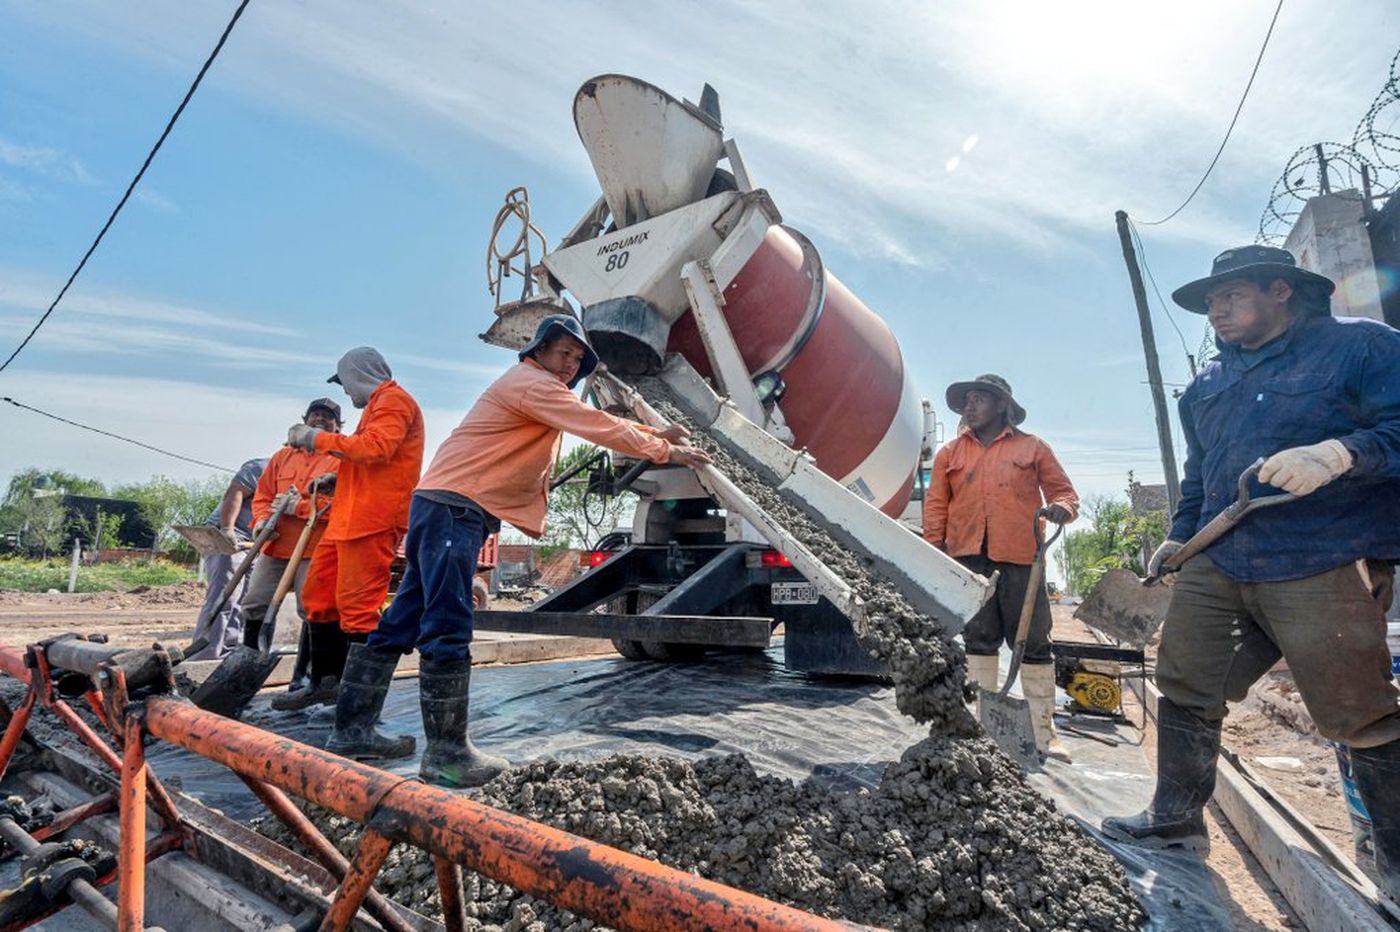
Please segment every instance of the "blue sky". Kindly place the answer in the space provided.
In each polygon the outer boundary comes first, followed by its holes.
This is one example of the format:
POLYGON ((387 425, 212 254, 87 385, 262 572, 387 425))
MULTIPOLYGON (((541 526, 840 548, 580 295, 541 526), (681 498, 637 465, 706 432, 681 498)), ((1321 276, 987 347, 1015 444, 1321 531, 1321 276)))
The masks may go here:
MULTIPOLYGON (((598 194, 571 120, 572 93, 590 75, 621 70, 694 100, 705 80, 714 85, 755 182, 769 189, 787 220, 814 239, 832 270, 893 326, 924 395, 940 400, 946 383, 989 370, 1006 376, 1031 414, 1025 426, 1051 442, 1085 495, 1122 489, 1129 468, 1147 482, 1161 479, 1136 320, 1111 214, 1120 207, 1145 220, 1169 212, 1194 184, 1230 118, 1274 7, 1273 0, 958 4, 908 2, 647 4, 518 2, 507 5, 254 0, 203 86, 85 273, 31 347, 0 378, 0 394, 221 464, 271 452, 346 347, 376 344, 428 413, 431 449, 511 357, 476 340, 491 318, 483 262, 490 221, 509 187, 528 185, 536 221, 555 241, 598 194)), ((7 354, 49 302, 105 218, 221 31, 235 3, 0 1, 0 342, 7 354)), ((1386 0, 1289 0, 1231 145, 1196 202, 1169 225, 1143 229, 1152 269, 1164 291, 1203 272, 1219 249, 1252 240, 1271 185, 1298 145, 1346 137, 1383 83, 1400 29, 1400 7, 1386 0)), ((61 467, 115 481, 204 471, 2 407, 0 477, 30 465, 61 467)), ((1158 308, 1154 319, 1167 382, 1185 383, 1188 369, 1176 334, 1158 308)), ((1202 320, 1176 314, 1191 351, 1201 342, 1202 320)))

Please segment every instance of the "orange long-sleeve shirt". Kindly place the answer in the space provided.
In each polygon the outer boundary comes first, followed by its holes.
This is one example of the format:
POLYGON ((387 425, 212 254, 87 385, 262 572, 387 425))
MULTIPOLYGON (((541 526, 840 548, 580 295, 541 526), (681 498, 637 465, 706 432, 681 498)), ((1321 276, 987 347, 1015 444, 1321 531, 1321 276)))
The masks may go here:
MULTIPOLYGON (((328 454, 310 454, 301 448, 284 446, 271 456, 256 486, 252 507, 255 525, 264 521, 271 515, 273 498, 294 485, 303 496, 293 512, 282 516, 278 522, 276 535, 263 546, 262 553, 272 558, 289 559, 310 513, 310 485, 317 476, 338 471, 340 460, 328 454)), ((324 532, 330 519, 328 514, 317 523, 304 554, 308 559, 315 545, 324 532)), ((324 492, 317 495, 318 511, 329 499, 324 492)))
POLYGON ((1078 515, 1078 497, 1070 481, 1048 445, 1039 438, 1009 426, 986 447, 967 429, 937 452, 923 506, 924 538, 953 557, 981 554, 985 540, 987 556, 994 561, 1025 565, 1032 563, 1036 546, 1032 523, 1035 511, 1044 504, 1058 504, 1070 511, 1072 521, 1078 515))
POLYGON ((389 379, 373 391, 353 434, 320 433, 316 435, 316 453, 334 453, 341 457, 335 500, 325 538, 332 541, 351 540, 392 529, 406 530, 411 495, 421 469, 425 442, 424 419, 418 404, 398 383, 389 379))
POLYGON ((541 537, 545 525, 548 485, 564 431, 616 451, 660 463, 668 461, 671 445, 646 426, 622 419, 583 403, 566 385, 529 357, 505 372, 485 392, 439 448, 417 488, 424 490, 447 490, 469 497, 487 511, 532 537, 541 537))

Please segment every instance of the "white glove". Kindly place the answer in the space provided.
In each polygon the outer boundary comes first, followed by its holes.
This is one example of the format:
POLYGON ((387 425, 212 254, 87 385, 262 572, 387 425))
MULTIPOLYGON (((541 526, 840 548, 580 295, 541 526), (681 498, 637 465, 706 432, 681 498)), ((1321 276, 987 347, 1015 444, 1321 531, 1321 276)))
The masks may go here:
POLYGON ((219 532, 236 548, 239 542, 239 537, 234 527, 221 527, 219 532))
POLYGON ((1160 577, 1163 564, 1181 550, 1185 542, 1168 539, 1161 544, 1154 552, 1148 562, 1147 571, 1149 577, 1154 578, 1160 577))
POLYGON ((1296 495, 1307 495, 1350 470, 1354 464, 1353 454, 1338 440, 1330 439, 1314 445, 1285 449, 1268 458, 1259 471, 1259 480, 1296 495))
POLYGON ((315 454, 315 438, 322 430, 301 423, 289 427, 287 438, 287 446, 299 447, 309 453, 315 454))
POLYGON ((275 496, 272 501, 271 507, 274 512, 278 512, 285 515, 291 515, 299 503, 301 497, 299 492, 294 489, 290 489, 275 496))

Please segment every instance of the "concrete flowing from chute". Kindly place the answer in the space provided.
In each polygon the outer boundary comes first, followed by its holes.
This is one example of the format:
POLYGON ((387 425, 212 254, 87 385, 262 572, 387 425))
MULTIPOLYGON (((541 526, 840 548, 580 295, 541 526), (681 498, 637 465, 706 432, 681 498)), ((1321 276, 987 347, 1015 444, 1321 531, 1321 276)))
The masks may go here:
MULTIPOLYGON (((644 379, 638 387, 664 416, 691 426, 694 444, 709 450, 719 468, 856 589, 868 610, 868 649, 891 664, 899 711, 930 726, 930 734, 888 767, 876 789, 840 793, 816 784, 760 775, 741 754, 688 760, 624 754, 587 762, 537 762, 515 768, 473 794, 487 803, 715 880, 827 916, 897 929, 1125 929, 1140 926, 1146 917, 1116 860, 1028 784, 1025 775, 986 738, 964 704, 964 652, 935 621, 914 610, 857 555, 840 546, 797 508, 687 421, 657 382, 644 379)), ((467 875, 468 914, 482 927, 510 930, 591 929, 597 925, 482 877, 467 875)), ((439 910, 431 862, 419 851, 400 848, 394 851, 378 884, 387 895, 432 915, 439 910)), ((360 828, 343 819, 314 816, 347 855, 352 852, 360 828)), ((279 826, 264 824, 264 831, 291 843, 279 826)))

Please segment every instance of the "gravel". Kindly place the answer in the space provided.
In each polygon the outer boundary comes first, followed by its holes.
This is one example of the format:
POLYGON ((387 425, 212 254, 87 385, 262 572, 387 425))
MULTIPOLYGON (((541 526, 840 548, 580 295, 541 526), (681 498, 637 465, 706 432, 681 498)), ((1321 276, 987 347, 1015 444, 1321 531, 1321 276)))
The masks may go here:
MULTIPOLYGON (((866 605, 869 630, 864 646, 891 666, 899 711, 930 727, 929 736, 905 750, 874 789, 844 792, 759 774, 742 755, 706 757, 694 762, 658 756, 618 755, 590 762, 539 762, 513 769, 470 795, 503 809, 824 916, 897 929, 1129 929, 1147 919, 1117 861, 1028 784, 1024 773, 985 736, 965 705, 965 654, 938 622, 915 610, 865 559, 834 542, 813 519, 692 425, 669 400, 661 383, 644 379, 638 386, 662 415, 692 427, 693 442, 711 452, 717 466, 854 588, 866 605)), ((594 929, 596 924, 467 871, 466 897, 473 928, 509 930, 594 929)), ((386 894, 429 915, 441 912, 431 862, 421 851, 396 847, 377 883, 386 894)), ((346 854, 352 854, 360 826, 313 809, 311 815, 346 854)), ((261 829, 285 842, 293 842, 276 822, 266 819, 261 829)))

